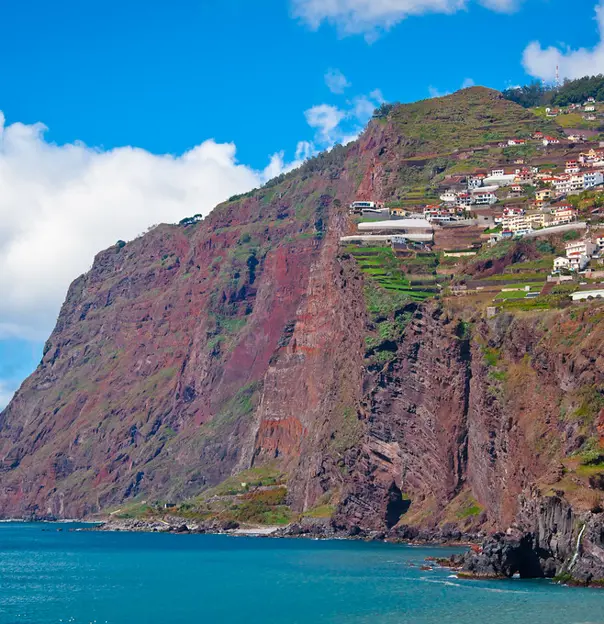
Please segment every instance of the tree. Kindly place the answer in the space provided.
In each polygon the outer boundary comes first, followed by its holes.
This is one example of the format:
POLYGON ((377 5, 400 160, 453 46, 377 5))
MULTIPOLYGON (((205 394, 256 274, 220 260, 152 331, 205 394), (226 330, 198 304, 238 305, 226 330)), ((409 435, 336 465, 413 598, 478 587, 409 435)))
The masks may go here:
POLYGON ((504 98, 515 102, 526 108, 545 105, 547 103, 550 90, 542 85, 542 83, 538 81, 533 81, 531 84, 520 87, 516 87, 504 90, 503 93, 504 98))
POLYGON ((179 223, 180 226, 184 226, 184 227, 195 224, 202 220, 203 216, 200 214, 195 214, 194 216, 190 217, 183 218, 179 223))

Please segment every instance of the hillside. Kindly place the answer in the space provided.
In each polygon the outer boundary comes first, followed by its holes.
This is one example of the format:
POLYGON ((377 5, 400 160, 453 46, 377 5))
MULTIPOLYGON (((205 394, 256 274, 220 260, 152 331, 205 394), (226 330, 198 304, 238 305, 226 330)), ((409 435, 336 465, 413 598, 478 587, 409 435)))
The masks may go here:
POLYGON ((451 154, 461 149, 480 147, 504 137, 529 137, 535 130, 540 129, 555 133, 556 125, 536 123, 535 119, 525 110, 518 106, 514 106, 494 92, 479 87, 458 91, 453 97, 436 98, 398 107, 393 110, 388 118, 397 134, 405 137, 404 148, 410 147, 408 153, 403 155, 413 156, 422 153, 451 154))
MULTIPOLYGON (((354 250, 339 245, 339 238, 354 229, 347 205, 358 198, 404 205, 430 200, 445 177, 466 168, 512 162, 518 156, 497 146, 501 136, 529 136, 538 129, 562 136, 560 128, 485 88, 474 87, 443 98, 389 108, 374 119, 358 141, 324 154, 260 189, 220 205, 204 221, 160 226, 136 240, 100 252, 90 272, 72 283, 39 367, 0 416, 0 514, 5 517, 84 517, 112 511, 125 517, 161 514, 164 507, 196 520, 280 523, 330 517, 334 527, 344 530, 470 532, 504 529, 518 516, 520 495, 534 488, 564 494, 578 514, 595 507, 590 477, 601 474, 600 434, 603 422, 604 355, 599 303, 571 309, 561 301, 538 309, 512 305, 493 318, 486 318, 484 299, 459 300, 431 284, 414 287, 413 273, 431 273, 420 256, 397 269, 388 251, 354 250)), ((451 263, 449 279, 488 279, 493 257, 451 263)), ((543 251, 508 247, 490 274, 527 262, 539 262, 543 251)))

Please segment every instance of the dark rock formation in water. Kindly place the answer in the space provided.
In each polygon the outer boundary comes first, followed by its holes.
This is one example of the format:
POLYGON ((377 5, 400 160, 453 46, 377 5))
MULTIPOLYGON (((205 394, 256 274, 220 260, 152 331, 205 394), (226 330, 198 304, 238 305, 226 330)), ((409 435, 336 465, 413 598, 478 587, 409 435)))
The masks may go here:
POLYGON ((530 500, 524 500, 519 516, 520 524, 504 533, 498 533, 487 538, 479 551, 471 550, 461 561, 462 573, 478 578, 511 577, 516 574, 523 578, 557 578, 562 582, 587 585, 604 585, 604 514, 583 513, 578 515, 567 502, 555 496, 545 498, 535 494, 530 500))

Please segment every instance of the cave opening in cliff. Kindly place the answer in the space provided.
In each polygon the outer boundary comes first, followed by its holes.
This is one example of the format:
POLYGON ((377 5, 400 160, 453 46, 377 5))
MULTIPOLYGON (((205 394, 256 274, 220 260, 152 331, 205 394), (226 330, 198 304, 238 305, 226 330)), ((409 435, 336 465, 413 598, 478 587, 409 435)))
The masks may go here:
POLYGON ((386 507, 385 522, 388 528, 391 528, 397 524, 402 516, 407 512, 411 504, 411 501, 403 498, 402 492, 395 482, 392 482, 388 491, 388 501, 386 507))

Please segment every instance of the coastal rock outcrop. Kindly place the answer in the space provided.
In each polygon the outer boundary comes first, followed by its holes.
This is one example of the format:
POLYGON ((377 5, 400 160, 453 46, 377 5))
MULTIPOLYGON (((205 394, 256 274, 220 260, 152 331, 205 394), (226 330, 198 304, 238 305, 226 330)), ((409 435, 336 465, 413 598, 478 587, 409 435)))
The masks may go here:
POLYGON ((476 578, 492 578, 511 577, 516 574, 523 578, 557 578, 562 582, 581 585, 604 585, 604 514, 587 512, 577 514, 567 502, 557 496, 543 497, 536 493, 529 500, 524 500, 519 516, 519 524, 505 533, 498 533, 487 538, 479 550, 470 550, 461 562, 462 574, 476 578))

